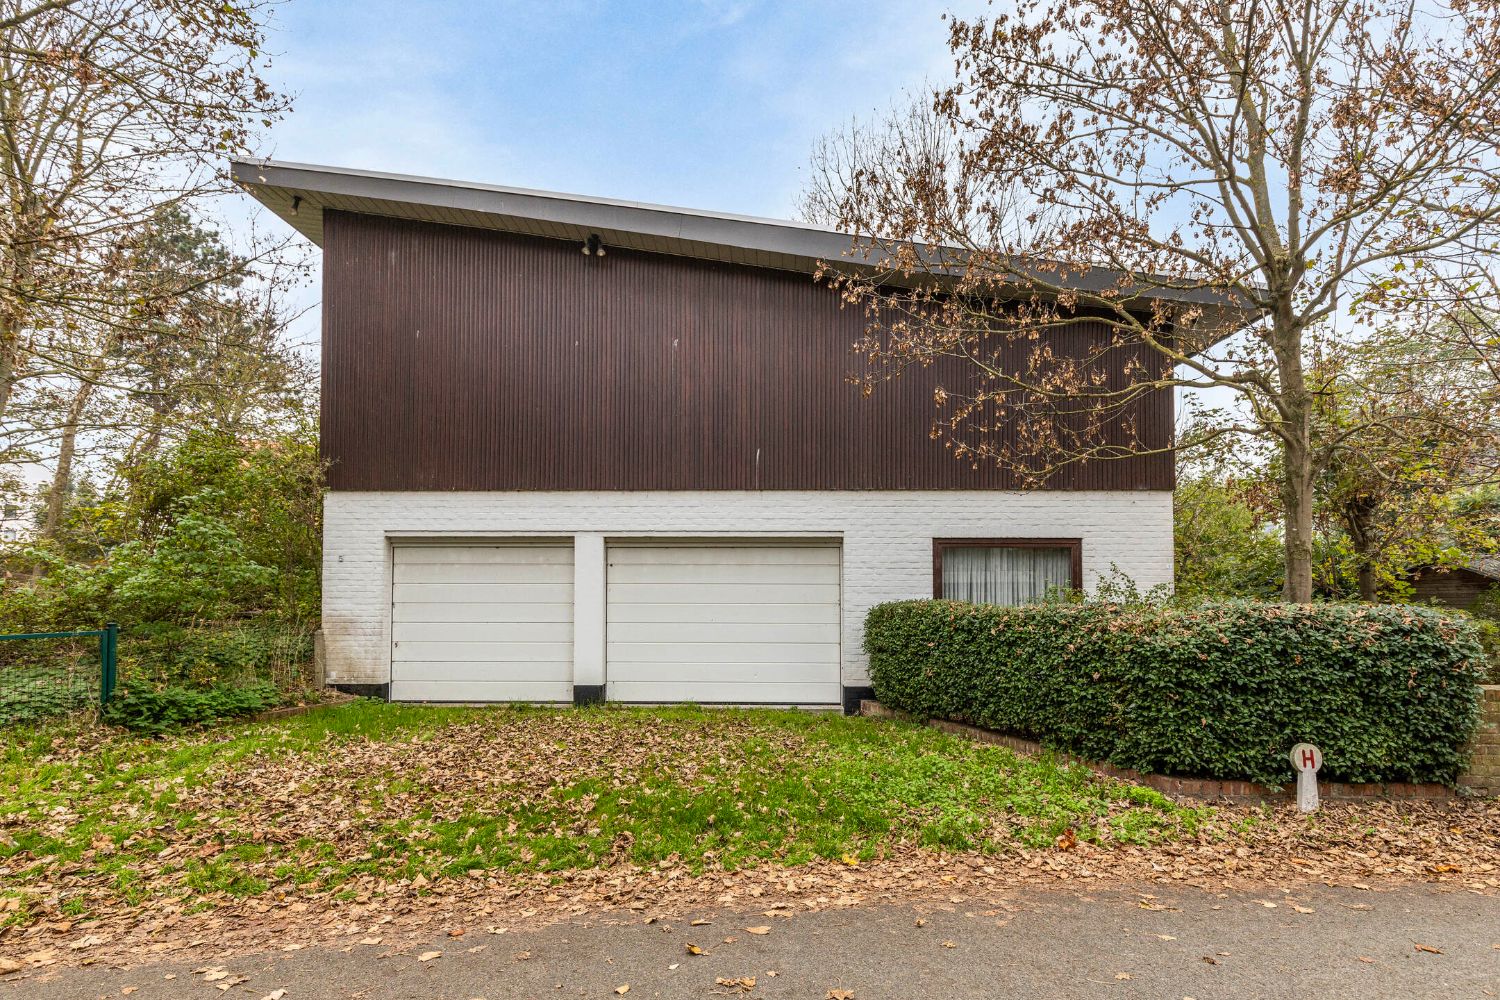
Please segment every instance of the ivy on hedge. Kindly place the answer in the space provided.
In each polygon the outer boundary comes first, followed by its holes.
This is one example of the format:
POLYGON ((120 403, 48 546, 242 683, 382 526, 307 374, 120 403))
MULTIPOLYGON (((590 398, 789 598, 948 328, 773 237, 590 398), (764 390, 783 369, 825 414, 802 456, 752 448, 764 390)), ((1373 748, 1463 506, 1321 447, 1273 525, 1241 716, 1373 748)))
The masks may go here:
POLYGON ((1339 604, 1300 605, 1236 601, 1191 606, 1051 603, 1012 607, 925 600, 878 605, 866 616, 865 645, 876 695, 885 705, 927 718, 944 718, 1011 732, 1078 755, 1145 772, 1283 784, 1295 777, 1286 755, 1295 742, 1312 742, 1324 750, 1323 779, 1358 782, 1454 782, 1464 766, 1466 745, 1476 725, 1483 656, 1472 625, 1422 607, 1339 604))

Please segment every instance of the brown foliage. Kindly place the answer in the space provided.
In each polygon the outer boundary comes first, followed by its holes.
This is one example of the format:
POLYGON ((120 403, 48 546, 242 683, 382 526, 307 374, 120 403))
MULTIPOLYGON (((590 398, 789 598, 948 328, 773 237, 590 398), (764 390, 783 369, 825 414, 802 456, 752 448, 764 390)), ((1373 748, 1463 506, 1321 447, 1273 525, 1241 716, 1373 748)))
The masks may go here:
MULTIPOLYGON (((848 299, 870 309, 871 335, 859 345, 877 381, 945 356, 965 357, 983 373, 977 390, 939 392, 935 429, 959 454, 1045 474, 1063 463, 1120 457, 1093 444, 1106 425, 1127 428, 1132 403, 1152 391, 1230 389, 1242 400, 1236 413, 1199 427, 1187 445, 1238 432, 1267 436, 1281 449, 1288 599, 1309 600, 1313 482, 1320 462, 1314 437, 1313 332, 1350 312, 1423 329, 1459 313, 1460 289, 1480 290, 1500 228, 1500 6, 1493 1, 1441 3, 1158 0, 1023 0, 1010 12, 951 24, 955 82, 873 128, 857 126, 818 150, 807 214, 859 235, 848 260, 829 263, 830 276, 848 299), (1080 314, 1106 318, 1113 332, 1079 356, 1056 356, 1053 332, 1080 314), (1148 344, 1160 359, 1114 384, 1099 375, 1102 357, 1124 344, 1148 344), (1032 361, 1019 370, 993 365, 1000 341, 1030 344, 1032 361), (1234 313, 1261 317, 1248 333, 1225 339, 1234 313)), ((1467 363, 1494 365, 1495 343, 1469 335, 1467 363)))

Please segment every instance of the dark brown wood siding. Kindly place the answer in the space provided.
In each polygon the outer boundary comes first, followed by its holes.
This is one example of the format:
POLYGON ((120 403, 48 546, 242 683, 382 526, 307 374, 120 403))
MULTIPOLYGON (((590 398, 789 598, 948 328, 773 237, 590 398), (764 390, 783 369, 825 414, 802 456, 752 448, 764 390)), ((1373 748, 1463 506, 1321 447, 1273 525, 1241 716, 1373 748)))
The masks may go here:
MULTIPOLYGON (((331 488, 341 490, 509 490, 956 489, 1019 488, 1014 476, 989 465, 974 470, 930 437, 935 384, 965 376, 961 369, 912 372, 864 397, 846 379, 864 364, 850 349, 864 331, 864 317, 806 275, 609 248, 604 258, 585 256, 574 243, 343 213, 325 217, 322 441, 331 488)), ((1073 466, 1049 482, 1056 489, 1171 489, 1174 475, 1170 455, 1156 455, 1073 466)), ((1139 415, 1146 437, 1164 445, 1172 433, 1172 396, 1164 391, 1139 415)), ((1077 336, 1090 337, 1089 324, 1080 322, 1077 336)))
POLYGON ((1415 580, 1413 585, 1415 601, 1424 602, 1431 601, 1443 605, 1468 609, 1489 591, 1500 583, 1470 570, 1460 568, 1446 571, 1426 571, 1415 580))

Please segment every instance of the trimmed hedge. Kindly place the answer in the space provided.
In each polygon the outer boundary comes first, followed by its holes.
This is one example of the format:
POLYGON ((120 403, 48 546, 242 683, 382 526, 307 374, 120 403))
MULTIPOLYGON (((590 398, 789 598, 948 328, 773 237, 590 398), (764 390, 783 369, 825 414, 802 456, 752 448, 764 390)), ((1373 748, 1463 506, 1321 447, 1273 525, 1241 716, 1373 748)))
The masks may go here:
POLYGON ((1454 782, 1466 762, 1465 748, 1476 725, 1483 653, 1470 624, 1423 607, 1340 604, 1300 605, 1236 601, 1186 607, 1087 603, 1007 607, 924 600, 879 605, 866 616, 865 645, 876 695, 887 706, 927 718, 945 718, 1018 734, 1091 759, 1152 773, 1283 784, 1295 778, 1286 754, 1297 741, 1317 744, 1324 752, 1323 779, 1359 782, 1454 782))

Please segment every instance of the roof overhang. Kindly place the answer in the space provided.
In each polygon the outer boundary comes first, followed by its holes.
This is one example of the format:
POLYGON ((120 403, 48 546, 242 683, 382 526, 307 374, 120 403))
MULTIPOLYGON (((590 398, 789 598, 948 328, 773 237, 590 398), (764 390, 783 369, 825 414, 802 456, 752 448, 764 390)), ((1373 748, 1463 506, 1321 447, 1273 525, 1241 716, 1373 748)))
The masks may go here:
MULTIPOLYGON (((875 261, 858 259, 854 235, 816 226, 786 221, 544 191, 300 163, 235 159, 229 164, 232 179, 314 244, 323 245, 323 212, 333 210, 581 242, 595 234, 608 246, 735 264, 814 274, 822 263, 838 266, 868 267, 875 261)), ((1138 298, 1181 302, 1203 310, 1197 326, 1200 344, 1213 342, 1252 322, 1256 315, 1224 293, 1200 287, 1156 287, 1143 292, 1138 298)), ((1121 274, 1106 268, 1071 269, 1065 281, 1079 292, 1102 292, 1116 288, 1121 274)))

